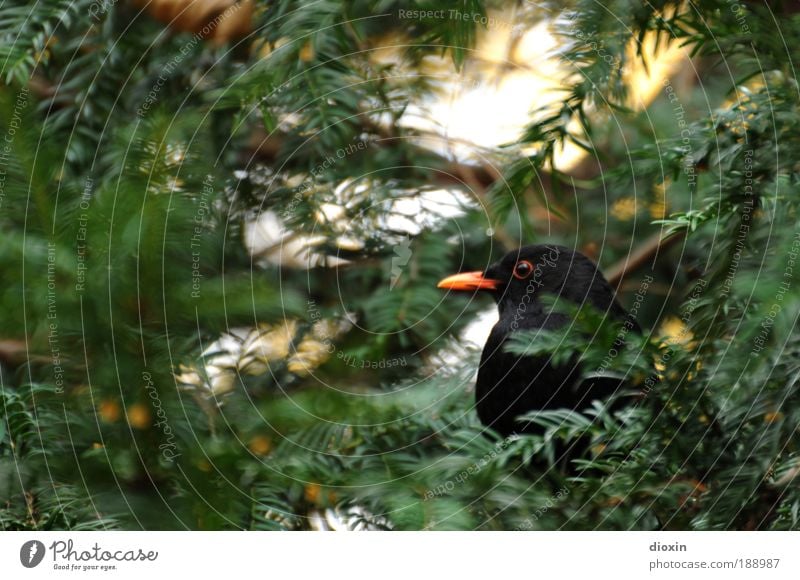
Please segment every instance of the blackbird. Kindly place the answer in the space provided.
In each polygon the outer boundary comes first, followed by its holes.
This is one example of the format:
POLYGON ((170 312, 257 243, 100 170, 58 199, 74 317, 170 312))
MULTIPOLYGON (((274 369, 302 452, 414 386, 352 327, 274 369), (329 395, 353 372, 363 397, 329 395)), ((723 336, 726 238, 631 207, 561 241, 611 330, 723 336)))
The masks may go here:
POLYGON ((542 429, 534 424, 516 421, 519 416, 537 410, 562 409, 583 410, 594 400, 607 398, 618 390, 621 384, 620 379, 610 376, 583 377, 575 355, 569 363, 554 365, 548 356, 522 356, 506 352, 504 347, 510 336, 517 331, 534 329, 555 330, 569 323, 569 316, 554 311, 541 299, 543 294, 555 295, 579 305, 587 303, 605 315, 628 324, 630 331, 641 331, 636 323, 616 301, 614 291, 591 260, 579 252, 557 245, 530 245, 510 252, 483 272, 467 272, 448 277, 439 282, 438 287, 450 290, 489 292, 496 301, 499 311, 499 320, 492 329, 482 353, 476 384, 476 409, 482 423, 505 437, 515 433, 540 433, 542 429))

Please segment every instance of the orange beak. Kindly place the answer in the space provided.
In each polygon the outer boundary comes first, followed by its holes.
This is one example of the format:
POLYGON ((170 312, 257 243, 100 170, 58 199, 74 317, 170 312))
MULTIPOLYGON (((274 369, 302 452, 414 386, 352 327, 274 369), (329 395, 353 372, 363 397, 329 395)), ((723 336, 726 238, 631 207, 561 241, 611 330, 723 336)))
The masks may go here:
POLYGON ((439 288, 462 291, 469 291, 485 289, 488 290, 495 290, 500 282, 499 280, 485 278, 482 271, 462 273, 447 277, 439 282, 437 286, 439 288))

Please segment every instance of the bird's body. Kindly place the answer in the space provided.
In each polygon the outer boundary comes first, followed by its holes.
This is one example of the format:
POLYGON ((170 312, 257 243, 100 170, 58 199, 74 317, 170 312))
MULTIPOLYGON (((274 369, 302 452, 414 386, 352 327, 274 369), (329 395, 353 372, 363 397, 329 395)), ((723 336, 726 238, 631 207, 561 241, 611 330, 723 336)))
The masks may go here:
MULTIPOLYGON (((583 380, 581 371, 575 359, 559 365, 553 364, 549 357, 516 355, 505 350, 509 337, 521 330, 556 330, 571 322, 569 316, 552 310, 541 298, 545 293, 568 300, 577 305, 588 303, 598 311, 620 321, 625 321, 628 315, 615 299, 614 291, 593 263, 586 256, 562 246, 534 244, 510 253, 485 271, 458 275, 442 281, 441 287, 464 290, 477 289, 490 291, 499 306, 499 320, 493 328, 483 350, 476 385, 476 409, 482 423, 503 435, 537 430, 535 426, 518 422, 518 416, 534 411, 549 409, 583 410, 592 400, 608 398, 619 386, 619 379, 601 376, 583 380)), ((634 322, 630 321, 631 327, 638 329, 634 322)))

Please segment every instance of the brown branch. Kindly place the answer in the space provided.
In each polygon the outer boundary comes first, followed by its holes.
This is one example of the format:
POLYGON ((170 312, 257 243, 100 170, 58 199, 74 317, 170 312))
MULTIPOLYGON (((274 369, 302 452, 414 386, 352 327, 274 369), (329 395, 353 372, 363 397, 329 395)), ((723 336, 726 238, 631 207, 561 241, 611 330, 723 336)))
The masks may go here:
POLYGON ((654 265, 659 256, 660 252, 665 251, 685 238, 685 232, 679 232, 670 236, 663 238, 658 234, 653 235, 645 241, 643 245, 608 269, 607 280, 613 286, 618 286, 624 278, 648 264, 654 265))

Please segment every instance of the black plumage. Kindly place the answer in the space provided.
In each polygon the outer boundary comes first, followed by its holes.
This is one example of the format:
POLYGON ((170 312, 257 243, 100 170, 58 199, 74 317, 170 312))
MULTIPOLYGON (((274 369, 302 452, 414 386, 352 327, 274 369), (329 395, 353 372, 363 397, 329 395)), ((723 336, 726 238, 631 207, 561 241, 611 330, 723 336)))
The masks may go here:
POLYGON ((452 276, 441 281, 438 287, 456 290, 489 292, 497 302, 499 317, 483 349, 476 385, 476 409, 482 423, 503 435, 539 431, 535 425, 517 422, 516 418, 531 411, 564 408, 574 410, 585 409, 594 399, 605 399, 620 388, 620 379, 606 376, 597 376, 581 380, 581 370, 574 356, 569 363, 554 365, 549 357, 517 355, 504 350, 508 339, 517 331, 534 329, 555 330, 570 322, 568 316, 552 309, 542 296, 548 293, 581 305, 586 303, 615 320, 627 322, 632 330, 639 331, 638 327, 616 300, 614 291, 590 259, 579 252, 558 245, 530 245, 511 252, 483 272, 471 272, 452 276))

